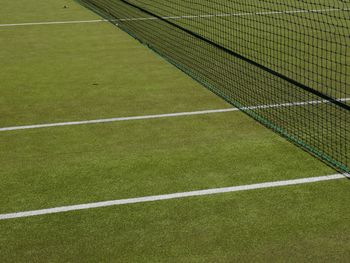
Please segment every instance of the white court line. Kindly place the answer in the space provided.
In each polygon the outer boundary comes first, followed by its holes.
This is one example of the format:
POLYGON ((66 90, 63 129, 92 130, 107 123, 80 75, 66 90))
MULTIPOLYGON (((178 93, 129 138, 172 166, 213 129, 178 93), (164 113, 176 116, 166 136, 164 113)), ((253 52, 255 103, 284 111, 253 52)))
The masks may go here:
POLYGON ((335 174, 334 175, 288 180, 245 185, 229 187, 219 188, 186 192, 183 192, 168 194, 133 198, 107 201, 74 205, 59 207, 36 210, 4 214, 0 214, 0 220, 28 217, 50 214, 89 209, 113 206, 157 201, 184 198, 189 197, 202 196, 226 193, 253 190, 267 188, 313 183, 315 182, 326 181, 346 178, 346 175, 335 174))
MULTIPOLYGON (((344 9, 336 8, 331 9, 325 9, 303 10, 297 10, 275 11, 258 12, 246 13, 225 13, 217 14, 195 15, 173 16, 166 16, 161 18, 171 20, 178 19, 191 19, 204 18, 227 17, 241 16, 268 15, 293 14, 302 13, 314 13, 335 12, 350 11, 350 8, 342 8, 344 9)), ((42 22, 20 23, 4 24, 0 24, 0 27, 8 27, 23 26, 46 25, 72 24, 91 23, 97 23, 111 21, 117 21, 116 20, 97 19, 99 20, 92 20, 70 21, 62 21, 42 22)), ((154 20, 158 20, 158 18, 152 17, 140 17, 138 18, 122 18, 117 20, 120 21, 133 21, 154 20)))
POLYGON ((0 27, 7 27, 24 26, 43 25, 47 25, 72 24, 91 23, 95 23, 106 22, 109 20, 103 19, 100 19, 96 20, 90 20, 72 21, 60 21, 44 22, 40 22, 22 23, 4 24, 0 24, 0 27))
MULTIPOLYGON (((350 8, 344 8, 342 9, 338 8, 335 8, 331 9, 324 9, 302 10, 298 10, 276 11, 257 12, 237 13, 226 13, 216 14, 194 15, 172 16, 166 16, 161 18, 169 20, 184 19, 188 19, 207 18, 224 17, 245 16, 253 16, 258 15, 256 16, 269 15, 291 14, 310 13, 316 13, 333 12, 350 11, 350 8)), ((133 21, 154 20, 158 20, 158 18, 154 17, 141 17, 139 18, 122 18, 117 20, 120 21, 133 21)))
MULTIPOLYGON (((205 114, 222 113, 236 111, 240 110, 237 108, 229 108, 227 109, 205 110, 201 111, 185 112, 151 115, 140 116, 122 117, 104 119, 90 120, 79 121, 63 122, 57 123, 39 124, 20 126, 6 127, 0 128, 0 132, 18 130, 35 129, 53 127, 66 126, 81 125, 92 124, 105 123, 126 121, 152 119, 185 116, 201 115, 205 114)), ((264 109, 284 107, 300 106, 321 104, 326 103, 330 103, 326 100, 320 100, 318 101, 297 102, 291 103, 287 103, 266 105, 262 105, 246 107, 242 107, 242 110, 249 110, 264 109)), ((338 100, 343 102, 350 101, 350 98, 343 98, 338 100)))

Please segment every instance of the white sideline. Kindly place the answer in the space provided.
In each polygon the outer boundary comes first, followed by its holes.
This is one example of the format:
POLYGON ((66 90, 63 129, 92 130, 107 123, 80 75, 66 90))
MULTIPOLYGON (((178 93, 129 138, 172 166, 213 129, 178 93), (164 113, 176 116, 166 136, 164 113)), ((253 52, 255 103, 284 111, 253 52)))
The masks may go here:
POLYGON ((43 22, 38 22, 22 23, 4 24, 0 24, 0 27, 8 27, 20 26, 24 26, 43 25, 51 25, 68 24, 72 24, 91 23, 95 23, 106 22, 109 20, 103 19, 100 19, 96 20, 91 20, 65 21, 61 21, 43 22))
MULTIPOLYGON (((161 17, 164 19, 192 19, 203 18, 224 17, 237 16, 270 15, 288 14, 307 13, 316 13, 331 12, 335 12, 350 11, 350 8, 333 8, 331 9, 325 9, 303 10, 297 10, 275 11, 258 12, 248 13, 231 13, 233 14, 227 13, 215 14, 195 15, 173 16, 161 17)), ((92 20, 70 21, 60 21, 42 22, 20 23, 4 24, 0 24, 0 27, 29 26, 38 25, 46 25, 69 24, 93 23, 97 23, 111 21, 117 21, 115 20, 97 19, 99 20, 92 20)), ((141 17, 137 18, 122 18, 118 21, 135 21, 152 20, 156 20, 159 18, 151 17, 141 17)))
MULTIPOLYGON (((57 123, 39 124, 20 126, 6 127, 0 128, 0 132, 9 131, 20 130, 33 129, 53 127, 66 126, 80 125, 91 124, 105 123, 126 121, 152 119, 173 117, 198 115, 218 113, 222 113, 236 111, 240 110, 237 108, 230 108, 226 109, 206 110, 201 111, 185 112, 174 113, 151 115, 140 116, 122 117, 103 119, 91 120, 78 121, 64 122, 57 123)), ((300 106, 321 104, 324 103, 330 103, 326 100, 320 100, 318 101, 297 102, 291 103, 287 103, 266 105, 262 105, 246 107, 243 107, 242 110, 249 110, 264 109, 284 107, 300 106)), ((342 98, 337 100, 344 102, 349 100, 350 102, 350 98, 342 98)))
POLYGON ((83 204, 66 206, 51 208, 29 211, 4 214, 0 214, 0 220, 12 219, 16 218, 29 217, 48 214, 60 213, 64 212, 81 210, 105 207, 129 204, 149 202, 164 200, 184 198, 189 197, 210 195, 226 193, 259 189, 295 185, 303 184, 347 178, 345 175, 335 174, 334 175, 288 180, 245 185, 229 187, 219 188, 186 192, 183 192, 168 194, 133 198, 107 201, 83 204))
MULTIPOLYGON (((346 8, 341 9, 339 8, 334 8, 330 9, 324 9, 302 10, 298 10, 276 11, 257 12, 237 13, 224 13, 214 14, 194 15, 172 16, 165 16, 161 18, 168 20, 185 19, 209 18, 222 17, 246 16, 251 16, 258 15, 256 16, 269 15, 290 14, 311 13, 337 12, 337 11, 341 12, 342 11, 350 11, 350 9, 346 8)), ((154 17, 141 17, 139 18, 127 18, 117 19, 120 21, 133 21, 154 20, 158 20, 158 18, 154 17)))

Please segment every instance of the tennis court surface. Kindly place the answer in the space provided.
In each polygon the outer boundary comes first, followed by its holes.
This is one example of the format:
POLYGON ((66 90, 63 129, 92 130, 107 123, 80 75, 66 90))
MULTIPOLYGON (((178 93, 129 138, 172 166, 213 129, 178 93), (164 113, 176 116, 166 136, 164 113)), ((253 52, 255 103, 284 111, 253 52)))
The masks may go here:
MULTIPOLYGON (((0 262, 11 262, 266 262, 348 262, 350 258, 350 207, 347 201, 350 197, 350 183, 346 176, 248 116, 218 96, 119 28, 75 1, 63 0, 0 1, 0 199, 0 262)), ((341 80, 340 85, 318 100, 313 93, 308 100, 282 100, 274 103, 242 104, 246 112, 257 110, 258 114, 282 114, 289 111, 291 119, 298 120, 298 113, 328 110, 335 114, 339 109, 324 101, 334 96, 341 105, 349 105, 348 72, 336 68, 331 75, 341 80)), ((338 136, 323 150, 330 151, 348 142, 346 122, 336 123, 325 116, 328 134, 323 135, 325 141, 332 132, 338 136), (339 134, 334 127, 346 127, 339 134)), ((322 92, 334 83, 325 70, 319 79, 310 72, 309 83, 325 82, 322 92)), ((335 151, 334 157, 348 165, 349 152, 335 151)), ((330 10, 337 17, 349 17, 350 12, 342 6, 341 10, 330 10)), ((281 66, 285 75, 292 69, 287 65, 278 65, 271 59, 271 66, 281 66)), ((339 58, 344 65, 349 65, 348 60, 336 53, 329 63, 339 58)), ((338 120, 347 121, 350 114, 344 109, 338 120)), ((282 18, 287 10, 276 4, 276 11, 282 18)), ((250 58, 258 56, 247 48, 241 52, 250 58)), ((179 16, 175 15, 179 25, 187 25, 179 16)), ((238 10, 240 14, 258 12, 252 10, 238 10)), ((263 79, 257 75, 256 81, 264 85, 263 79)), ((310 131, 318 127, 313 124, 307 127, 310 131)), ((228 10, 215 10, 223 15, 228 10)), ((276 95, 278 82, 273 82, 276 95)), ((301 13, 301 21, 309 14, 301 13)), ((144 23, 155 23, 153 18, 144 23)), ((305 123, 300 118, 299 127, 305 123)))

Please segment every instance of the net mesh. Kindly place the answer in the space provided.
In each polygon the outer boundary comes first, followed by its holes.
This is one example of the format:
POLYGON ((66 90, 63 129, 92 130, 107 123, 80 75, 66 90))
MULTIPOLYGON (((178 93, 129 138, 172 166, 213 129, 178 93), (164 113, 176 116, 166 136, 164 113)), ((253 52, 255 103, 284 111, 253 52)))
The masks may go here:
POLYGON ((294 1, 250 0, 246 1, 226 0, 79 0, 83 4, 114 23, 212 91, 263 124, 339 170, 346 173, 350 172, 350 150, 349 145, 350 117, 350 67, 349 47, 350 41, 350 1, 325 0, 315 1, 308 0, 294 1))

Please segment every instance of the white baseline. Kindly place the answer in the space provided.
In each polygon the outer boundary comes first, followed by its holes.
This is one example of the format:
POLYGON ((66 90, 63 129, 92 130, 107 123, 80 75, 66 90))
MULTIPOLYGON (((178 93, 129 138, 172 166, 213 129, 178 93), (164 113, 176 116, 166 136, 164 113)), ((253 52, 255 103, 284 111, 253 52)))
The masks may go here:
MULTIPOLYGON (((172 16, 166 16, 161 18, 169 20, 184 19, 189 19, 208 18, 223 17, 246 16, 251 16, 274 15, 293 14, 308 13, 312 14, 313 13, 338 12, 350 11, 350 8, 331 8, 329 9, 324 9, 302 10, 293 10, 277 11, 273 11, 242 13, 226 13, 212 14, 194 15, 172 16)), ((20 23, 16 23, 0 24, 0 27, 7 27, 24 26, 47 25, 73 24, 90 23, 97 23, 110 21, 111 22, 116 21, 118 20, 95 19, 96 20, 60 21, 38 22, 20 23)), ((135 21, 152 20, 156 20, 159 18, 151 17, 136 17, 134 18, 123 18, 117 19, 120 21, 135 21)))
MULTIPOLYGON (((151 115, 140 116, 120 117, 103 119, 89 120, 80 121, 62 122, 57 123, 37 124, 21 126, 5 127, 0 128, 0 132, 20 130, 46 128, 64 126, 82 125, 93 124, 105 123, 126 121, 150 119, 165 118, 185 116, 201 115, 205 114, 222 113, 228 112, 239 111, 239 108, 230 108, 226 109, 219 109, 198 111, 174 113, 151 115)), ((242 110, 248 110, 265 109, 285 107, 301 106, 323 104, 330 103, 326 100, 318 100, 316 101, 296 102, 290 103, 286 103, 266 105, 260 105, 254 106, 242 107, 242 110)), ((337 100, 343 102, 350 101, 350 98, 342 98, 337 100)))
POLYGON ((51 208, 36 210, 4 214, 0 214, 0 220, 3 220, 19 218, 36 216, 50 214, 61 213, 71 211, 83 210, 97 208, 114 206, 130 204, 150 202, 165 200, 185 198, 188 197, 202 196, 218 194, 252 190, 267 188, 296 185, 326 181, 346 178, 346 175, 337 174, 332 175, 290 180, 270 182, 229 187, 219 188, 186 192, 182 192, 169 194, 150 196, 133 198, 107 201, 74 205, 51 208))

